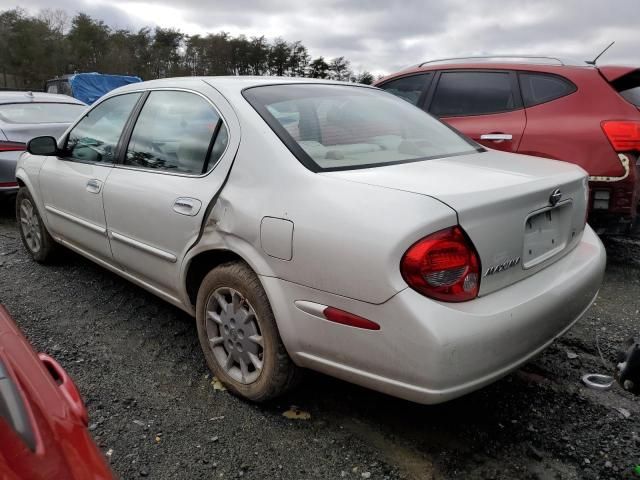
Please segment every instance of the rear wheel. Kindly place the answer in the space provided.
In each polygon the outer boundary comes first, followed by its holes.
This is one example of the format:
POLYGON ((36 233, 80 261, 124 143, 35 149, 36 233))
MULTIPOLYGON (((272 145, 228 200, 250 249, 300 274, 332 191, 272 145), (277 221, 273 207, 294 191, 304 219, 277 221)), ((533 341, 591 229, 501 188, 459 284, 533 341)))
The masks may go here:
POLYGON ((26 249, 32 258, 40 263, 44 263, 48 261, 53 257, 57 245, 48 232, 36 207, 33 199, 26 186, 19 189, 16 199, 16 217, 22 241, 26 249))
POLYGON ((299 376, 299 370, 290 359, 280 337, 269 302, 256 274, 244 262, 231 262, 215 268, 205 277, 198 292, 196 317, 199 338, 208 366, 216 377, 233 393, 256 402, 266 401, 282 394, 294 386, 299 376))

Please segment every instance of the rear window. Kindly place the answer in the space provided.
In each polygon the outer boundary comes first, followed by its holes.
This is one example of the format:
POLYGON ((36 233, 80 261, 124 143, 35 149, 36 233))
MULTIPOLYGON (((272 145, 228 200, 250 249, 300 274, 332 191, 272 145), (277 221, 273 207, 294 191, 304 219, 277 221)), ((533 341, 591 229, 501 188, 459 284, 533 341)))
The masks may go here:
POLYGON ((616 90, 625 100, 638 107, 640 107, 640 70, 636 70, 618 79, 611 84, 616 90))
POLYGON ((472 72, 468 71, 458 72, 442 72, 430 108, 431 113, 438 116, 457 116, 480 115, 505 112, 519 108, 515 97, 510 74, 506 72, 472 72))
POLYGON ((85 105, 60 103, 16 103, 0 105, 0 119, 6 123, 25 124, 60 123, 71 123, 87 108, 85 105))
POLYGON ((376 89, 352 86, 317 84, 289 84, 255 87, 244 90, 243 95, 300 161, 313 171, 340 170, 371 167, 457 155, 482 151, 481 147, 457 133, 423 111, 396 97, 376 89))
POLYGON ((577 90, 576 86, 571 82, 559 76, 549 74, 527 73, 519 73, 519 79, 525 107, 529 107, 557 99, 570 94, 577 90))

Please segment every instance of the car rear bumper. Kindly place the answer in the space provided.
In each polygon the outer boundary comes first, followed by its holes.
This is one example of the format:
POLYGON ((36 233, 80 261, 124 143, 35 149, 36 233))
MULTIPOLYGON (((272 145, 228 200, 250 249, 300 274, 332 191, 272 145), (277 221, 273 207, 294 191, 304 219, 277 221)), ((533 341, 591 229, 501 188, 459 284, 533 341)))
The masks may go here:
POLYGON ((502 377, 534 356, 567 330, 581 317, 595 299, 603 277, 606 255, 601 242, 588 226, 581 241, 573 250, 551 266, 520 282, 469 302, 452 304, 433 301, 410 289, 403 290, 383 304, 374 305, 319 291, 273 278, 261 277, 270 298, 282 337, 289 352, 296 363, 366 387, 420 403, 439 403, 468 393, 502 377), (294 302, 302 300, 337 307, 380 324, 380 331, 366 330, 335 324, 297 308, 294 302))
POLYGON ((18 186, 15 174, 17 162, 19 157, 22 152, 4 152, 2 157, 0 157, 0 198, 15 195, 18 190, 18 186))
POLYGON ((17 183, 15 185, 5 186, 0 185, 0 198, 4 198, 14 196, 16 195, 19 189, 19 187, 17 183))

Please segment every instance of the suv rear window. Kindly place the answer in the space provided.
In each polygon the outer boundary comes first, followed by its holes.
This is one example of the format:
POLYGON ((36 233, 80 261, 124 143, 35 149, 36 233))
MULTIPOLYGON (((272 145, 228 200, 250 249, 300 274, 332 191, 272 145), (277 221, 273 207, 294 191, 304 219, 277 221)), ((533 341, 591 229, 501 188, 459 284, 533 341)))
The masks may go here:
POLYGON ((534 73, 519 73, 519 79, 525 107, 529 107, 557 99, 575 92, 577 88, 573 83, 560 76, 550 74, 534 73))
POLYGON ((477 72, 465 71, 456 72, 442 72, 429 110, 433 115, 446 117, 453 116, 460 116, 479 115, 504 112, 516 109, 518 105, 513 90, 511 75, 507 72, 477 72))
POLYGON ((319 84, 282 84, 248 88, 243 91, 243 95, 302 164, 313 171, 343 170, 373 167, 484 151, 480 146, 465 138, 423 111, 394 96, 376 89, 365 87, 319 84))
POLYGON ((638 107, 640 107, 640 70, 636 70, 618 79, 611 84, 616 90, 625 100, 638 107))

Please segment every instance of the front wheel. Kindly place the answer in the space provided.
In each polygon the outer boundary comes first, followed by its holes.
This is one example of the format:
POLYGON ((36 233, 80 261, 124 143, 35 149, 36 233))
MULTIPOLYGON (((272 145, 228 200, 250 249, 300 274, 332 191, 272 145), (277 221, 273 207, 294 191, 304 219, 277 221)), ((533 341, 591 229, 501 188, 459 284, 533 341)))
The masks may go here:
POLYGON ((56 248, 56 243, 48 232, 36 207, 33 198, 26 187, 21 187, 18 192, 16 199, 16 218, 22 241, 27 251, 34 260, 41 263, 45 263, 51 259, 55 252, 56 248))
POLYGON ((266 401, 284 393, 295 384, 299 376, 299 370, 290 359, 280 337, 272 310, 257 275, 243 262, 231 262, 216 267, 204 279, 198 292, 196 318, 199 338, 208 366, 216 377, 233 393, 256 402, 266 401))

